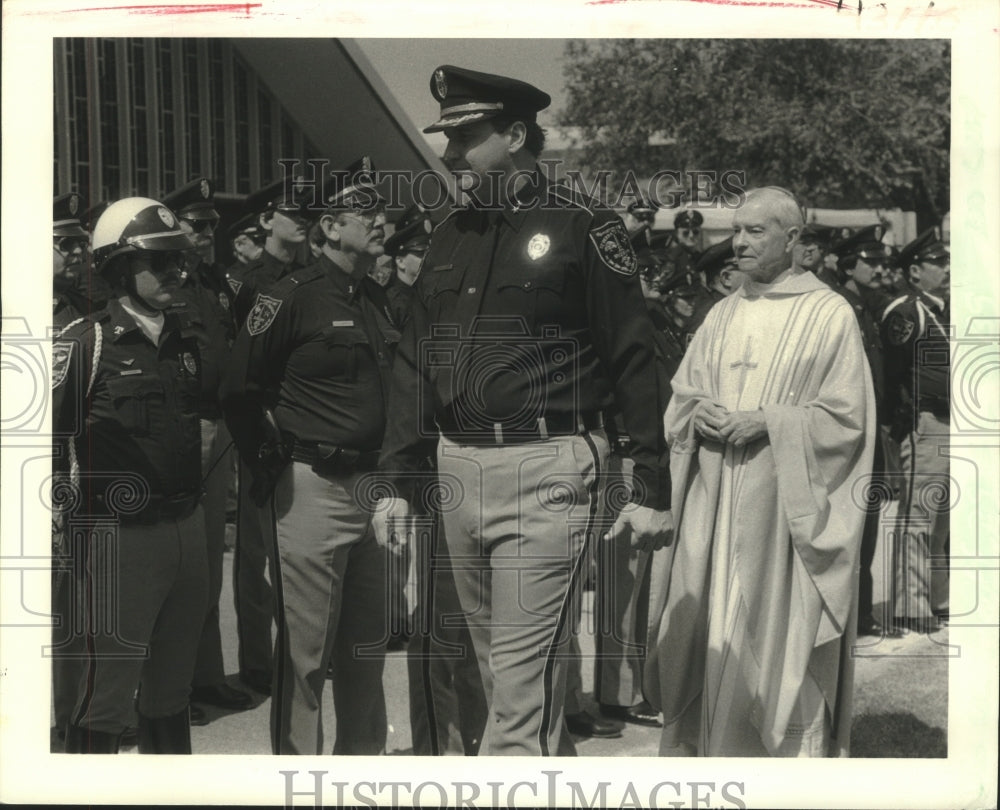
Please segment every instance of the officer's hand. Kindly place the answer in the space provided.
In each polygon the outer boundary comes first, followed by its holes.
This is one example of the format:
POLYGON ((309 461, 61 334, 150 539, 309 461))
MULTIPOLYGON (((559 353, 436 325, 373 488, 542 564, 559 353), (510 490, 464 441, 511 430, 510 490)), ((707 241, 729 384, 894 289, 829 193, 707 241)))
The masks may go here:
POLYGON ((389 548, 393 545, 392 534, 404 531, 404 519, 410 514, 410 506, 407 500, 399 497, 384 497, 376 503, 373 519, 373 525, 377 543, 384 548, 389 548))
POLYGON ((622 538, 620 542, 629 542, 631 547, 641 551, 652 552, 672 543, 674 529, 672 513, 668 510, 657 510, 636 504, 627 504, 622 510, 611 531, 604 535, 604 539, 622 538))
POLYGON ((702 437, 717 441, 724 441, 719 429, 726 418, 730 415, 726 408, 714 402, 705 402, 697 411, 694 418, 694 429, 702 437))
POLYGON ((767 436, 767 427, 763 412, 759 410, 753 411, 738 411, 728 415, 720 425, 719 432, 725 441, 737 447, 741 447, 759 439, 767 436))

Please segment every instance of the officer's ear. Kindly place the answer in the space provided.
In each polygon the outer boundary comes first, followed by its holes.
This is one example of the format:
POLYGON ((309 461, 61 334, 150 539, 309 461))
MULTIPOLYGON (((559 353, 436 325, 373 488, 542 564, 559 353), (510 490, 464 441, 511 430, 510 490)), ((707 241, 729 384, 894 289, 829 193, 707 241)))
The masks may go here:
POLYGON ((916 285, 920 282, 920 266, 916 263, 912 263, 909 268, 907 275, 911 284, 916 285))
POLYGON ((269 235, 272 229, 271 222, 274 213, 272 210, 259 215, 258 220, 260 226, 261 226, 269 235))
POLYGON ((329 213, 322 215, 319 220, 319 225, 322 232, 327 241, 335 244, 339 244, 340 238, 340 227, 337 216, 329 213))
POLYGON ((525 123, 521 121, 514 121, 508 128, 506 134, 508 142, 508 151, 511 155, 515 154, 526 145, 527 133, 527 127, 525 123))

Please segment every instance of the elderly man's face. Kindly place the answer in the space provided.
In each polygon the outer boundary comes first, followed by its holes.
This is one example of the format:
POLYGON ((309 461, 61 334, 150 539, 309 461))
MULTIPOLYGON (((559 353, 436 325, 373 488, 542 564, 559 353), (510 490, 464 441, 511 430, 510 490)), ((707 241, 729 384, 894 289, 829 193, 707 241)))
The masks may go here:
POLYGON ((733 246, 740 270, 756 281, 768 283, 789 266, 791 249, 796 231, 792 228, 784 228, 773 213, 766 199, 752 197, 734 214, 733 227, 734 231, 733 246))

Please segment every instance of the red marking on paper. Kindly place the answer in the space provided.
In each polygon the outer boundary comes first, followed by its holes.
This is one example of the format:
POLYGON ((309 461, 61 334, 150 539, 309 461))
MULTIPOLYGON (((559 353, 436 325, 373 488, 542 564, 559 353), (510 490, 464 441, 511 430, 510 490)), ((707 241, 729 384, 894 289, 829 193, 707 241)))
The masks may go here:
POLYGON ((241 12, 247 16, 251 15, 251 10, 263 7, 261 3, 223 3, 201 4, 167 5, 135 5, 100 7, 73 9, 72 13, 96 11, 122 11, 137 14, 170 15, 229 12, 241 12))

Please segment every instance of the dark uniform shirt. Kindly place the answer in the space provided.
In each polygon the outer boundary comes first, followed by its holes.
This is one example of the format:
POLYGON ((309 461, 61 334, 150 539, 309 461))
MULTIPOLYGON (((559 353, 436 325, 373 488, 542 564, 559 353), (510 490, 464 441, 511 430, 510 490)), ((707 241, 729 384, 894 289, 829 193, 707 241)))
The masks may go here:
POLYGON ((227 281, 233 293, 232 307, 237 327, 242 327, 250 310, 253 306, 258 293, 268 291, 279 280, 294 270, 302 268, 295 260, 283 262, 265 249, 257 259, 243 266, 242 272, 235 266, 227 281))
POLYGON ((185 273, 179 288, 175 294, 176 304, 170 308, 179 318, 185 331, 193 333, 198 341, 202 362, 201 417, 208 419, 217 419, 222 415, 218 400, 218 391, 224 371, 228 365, 230 348, 235 336, 235 322, 232 312, 232 292, 221 276, 221 269, 200 261, 197 266, 185 273))
POLYGON ((394 322, 398 328, 402 329, 409 318, 415 295, 414 285, 410 285, 401 279, 395 272, 390 278, 384 289, 386 293, 394 322))
POLYGON ((689 344, 694 334, 704 321, 712 307, 718 302, 726 298, 725 294, 713 288, 708 288, 704 296, 698 298, 694 306, 694 310, 689 320, 685 330, 686 334, 686 344, 689 344))
MULTIPOLYGON (((55 341, 53 365, 53 417, 55 434, 75 438, 79 467, 89 475, 83 490, 93 514, 106 513, 99 504, 110 484, 139 476, 153 498, 197 494, 201 488, 200 427, 198 408, 201 364, 196 338, 184 335, 176 316, 166 315, 159 346, 154 346, 116 299, 109 300, 105 310, 75 325, 55 341), (96 348, 95 321, 99 324, 102 336, 96 376, 89 398, 86 394, 96 348)), ((117 494, 129 499, 121 488, 117 494)))
POLYGON ((891 414, 895 435, 902 435, 912 429, 919 411, 928 411, 943 419, 949 419, 950 388, 949 310, 944 303, 921 291, 912 291, 891 301, 883 313, 881 331, 885 355, 886 385, 886 413, 891 414))
POLYGON ((660 270, 653 280, 651 285, 654 290, 661 294, 665 294, 669 291, 668 286, 672 281, 687 273, 694 273, 694 266, 700 254, 696 251, 688 248, 676 242, 668 248, 660 270))
POLYGON ((360 452, 380 449, 386 422, 384 393, 388 391, 390 364, 400 334, 393 326, 383 288, 363 274, 350 275, 324 254, 313 266, 291 273, 265 293, 261 293, 233 347, 230 369, 225 377, 221 393, 227 422, 239 449, 248 461, 255 457, 263 437, 260 430, 263 408, 271 407, 282 434, 304 443, 323 443, 360 452))
POLYGON ((397 357, 389 423, 381 466, 389 478, 418 469, 419 460, 431 454, 439 431, 460 441, 491 434, 499 424, 503 435, 524 435, 542 419, 548 424, 571 424, 581 415, 607 411, 614 402, 623 414, 624 428, 631 440, 639 493, 647 505, 668 509, 669 493, 666 448, 662 427, 665 397, 657 381, 653 328, 643 303, 634 254, 622 222, 612 211, 589 209, 579 196, 537 177, 519 192, 517 208, 488 212, 471 208, 453 214, 436 227, 422 265, 414 307, 397 357))
POLYGON ((877 407, 879 412, 879 424, 885 424, 888 418, 882 412, 885 395, 884 369, 882 339, 880 332, 880 317, 886 303, 878 293, 866 290, 859 294, 843 286, 833 288, 846 299, 854 311, 861 333, 863 344, 871 371, 877 407))
POLYGON ((102 279, 95 275, 89 281, 84 273, 79 275, 53 276, 53 326, 57 331, 64 328, 77 319, 100 311, 106 306, 108 291, 102 279))

